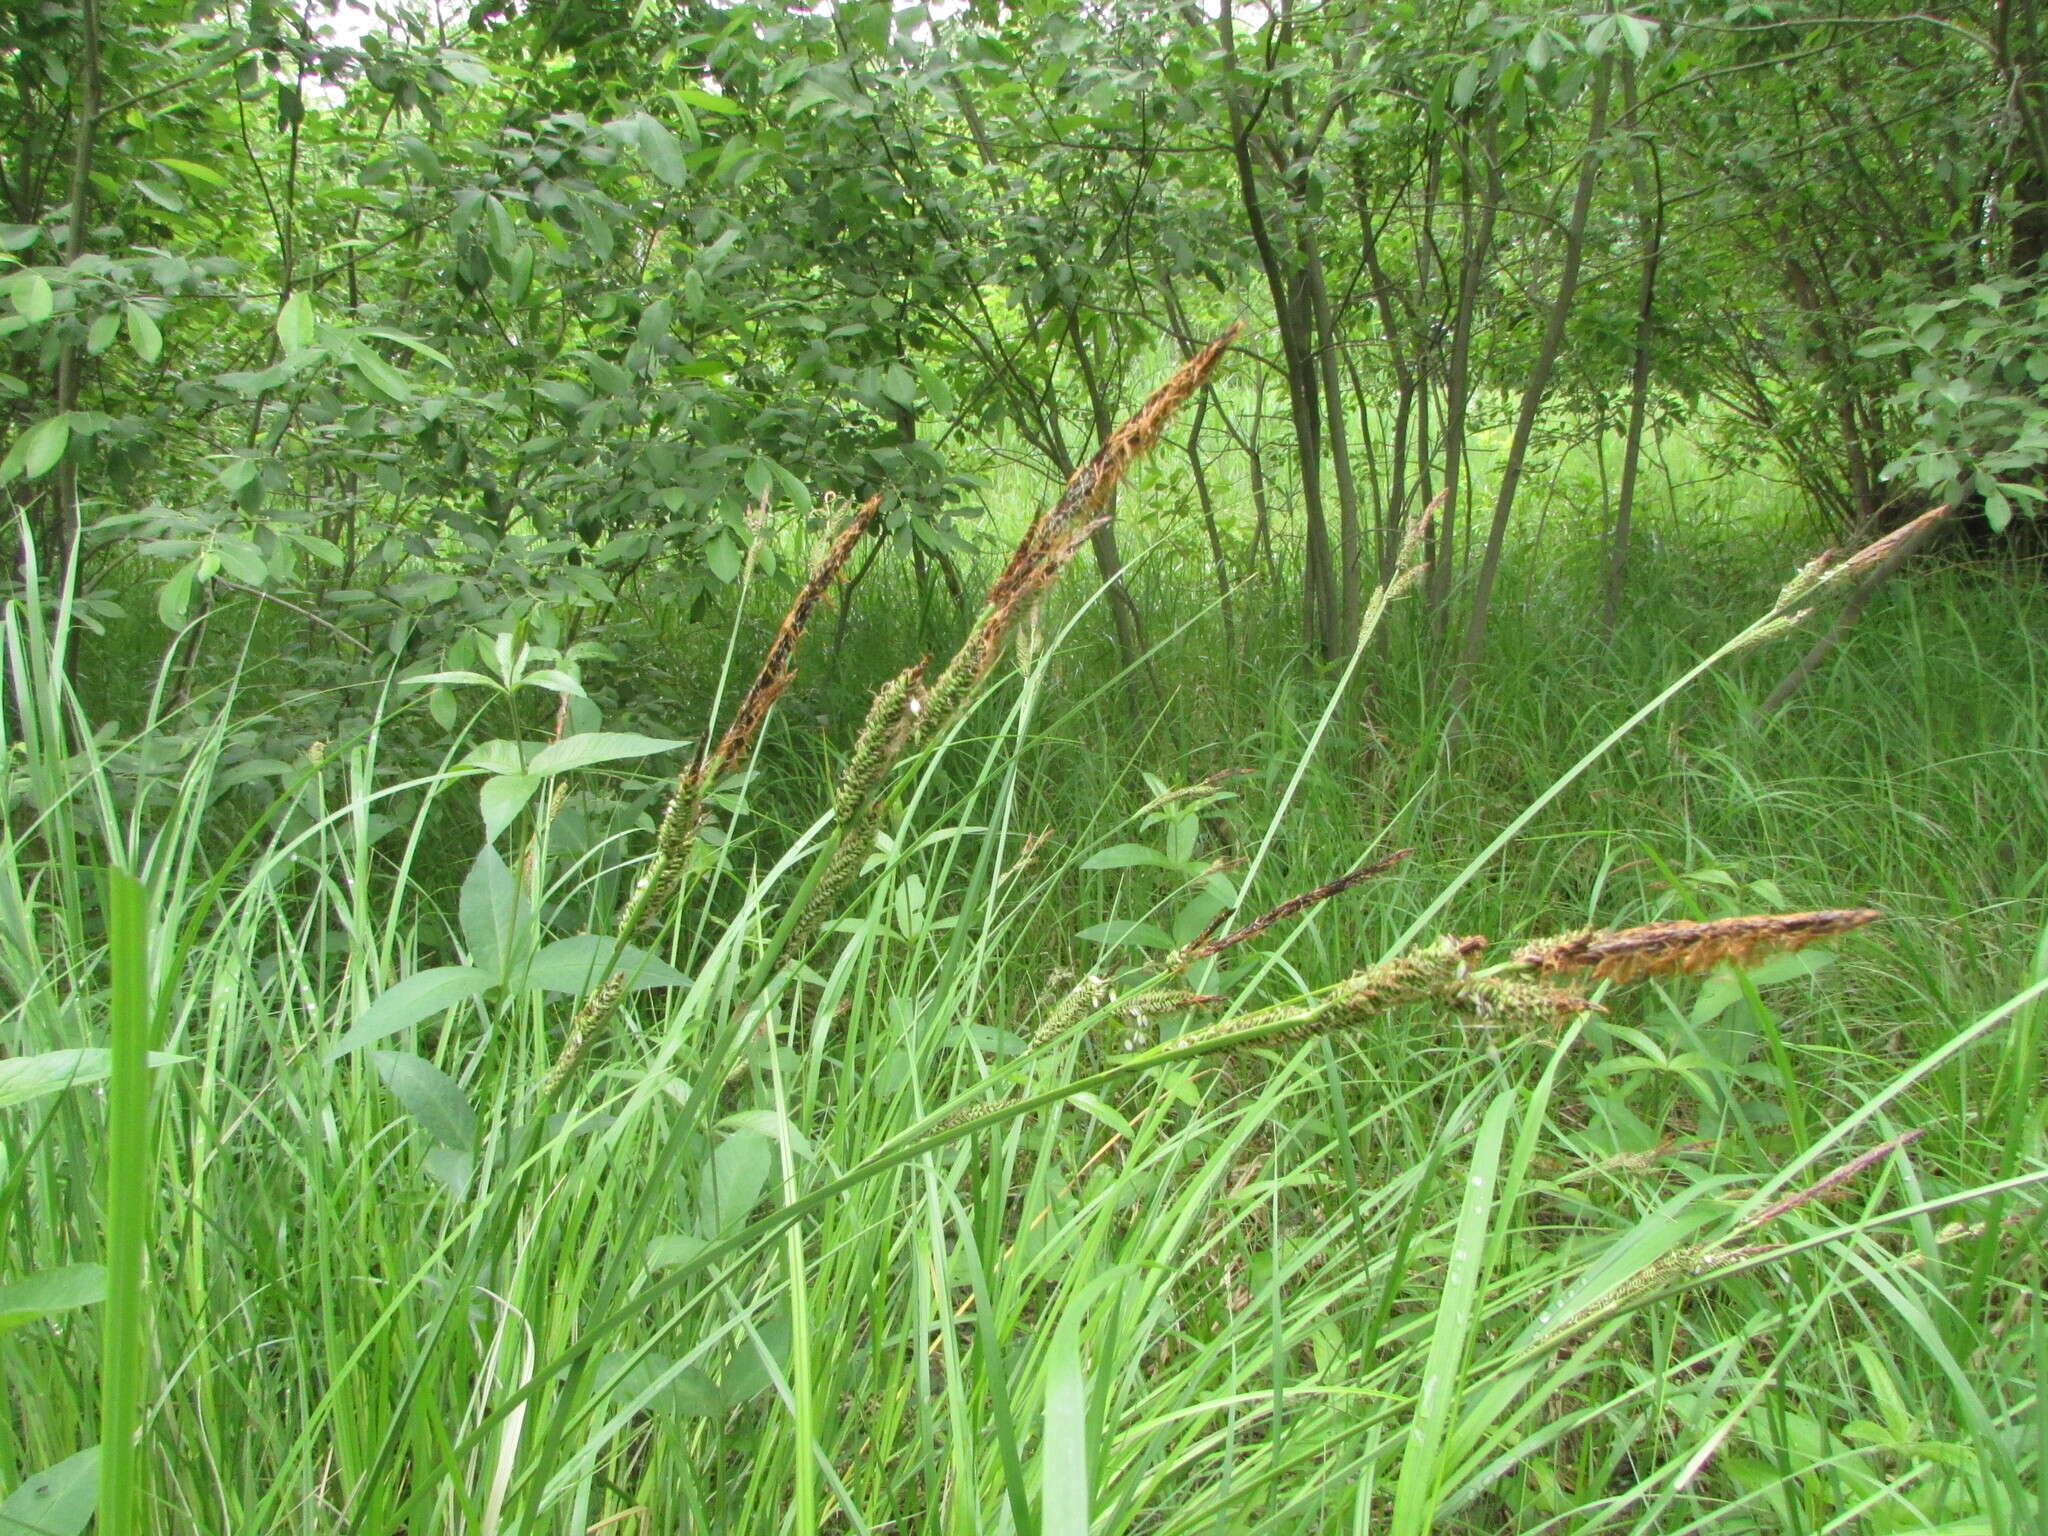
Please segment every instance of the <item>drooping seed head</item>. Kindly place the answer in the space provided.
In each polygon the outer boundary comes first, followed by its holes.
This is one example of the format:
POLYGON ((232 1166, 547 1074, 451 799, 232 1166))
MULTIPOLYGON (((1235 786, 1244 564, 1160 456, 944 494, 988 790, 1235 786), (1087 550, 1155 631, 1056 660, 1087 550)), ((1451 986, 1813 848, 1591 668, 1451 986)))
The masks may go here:
POLYGON ((1695 974, 1724 963, 1743 967, 1771 954, 1795 951, 1823 939, 1862 927, 1882 916, 1877 910, 1843 909, 1797 913, 1742 916, 1703 922, 1663 922, 1614 931, 1587 931, 1540 941, 1521 948, 1514 957, 1523 966, 1544 973, 1587 971, 1596 979, 1626 982, 1654 975, 1695 974))

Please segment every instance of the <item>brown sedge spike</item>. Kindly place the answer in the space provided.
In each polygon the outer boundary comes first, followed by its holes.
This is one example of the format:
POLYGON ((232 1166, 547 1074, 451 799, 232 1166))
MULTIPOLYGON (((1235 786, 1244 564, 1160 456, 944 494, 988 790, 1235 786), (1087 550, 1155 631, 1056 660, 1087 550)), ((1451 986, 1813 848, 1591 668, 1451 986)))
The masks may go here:
POLYGON ((1655 975, 1696 974, 1723 963, 1744 966, 1770 955, 1796 951, 1821 940, 1866 926, 1883 915, 1872 909, 1839 909, 1797 913, 1742 916, 1703 922, 1662 922, 1613 931, 1590 931, 1539 941, 1519 949, 1514 959, 1524 967, 1544 973, 1587 971, 1594 979, 1627 982, 1655 975))

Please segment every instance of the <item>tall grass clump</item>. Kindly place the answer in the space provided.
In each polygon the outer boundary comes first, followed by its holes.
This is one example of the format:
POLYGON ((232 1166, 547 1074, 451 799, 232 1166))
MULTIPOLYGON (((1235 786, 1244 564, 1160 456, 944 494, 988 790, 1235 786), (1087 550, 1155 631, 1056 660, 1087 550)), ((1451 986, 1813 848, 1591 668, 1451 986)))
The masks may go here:
MULTIPOLYGON (((252 773, 227 761, 242 689, 157 690, 126 729, 110 729, 70 682, 67 596, 35 587, 6 614, 8 814, 0 836, 0 1212, 1 1530, 230 1532, 685 1531, 2035 1532, 2043 1519, 2041 1031, 2048 944, 1991 956, 2002 990, 1973 1008, 1946 994, 1907 913, 1878 924, 1846 866, 1802 910, 1767 879, 1707 878, 1679 832, 1617 827, 1577 903, 1548 891, 1555 823, 1695 681, 1739 670, 1885 550, 1801 570, 1758 619, 1634 709, 1585 723, 1572 755, 1481 836, 1423 818, 1440 766, 1376 821, 1339 807, 1325 776, 1355 690, 1322 701, 1266 775, 1159 783, 1120 815, 1121 778, 1047 782, 1073 738, 1098 760, 1123 753, 1051 686, 1055 662, 1089 609, 1048 600, 1120 479, 1225 354, 1227 335, 1189 360, 1028 527, 949 660, 908 665, 878 689, 804 821, 763 761, 809 625, 877 513, 864 505, 816 558, 729 718, 689 740, 612 729, 511 638, 494 675, 441 676, 477 704, 432 763, 394 740, 412 695, 395 687, 360 732, 252 773), (1874 1033, 1858 1003, 1901 967, 1920 978, 1915 1023, 1874 1033)), ((1367 620, 1379 627, 1418 572, 1420 516, 1367 620)))

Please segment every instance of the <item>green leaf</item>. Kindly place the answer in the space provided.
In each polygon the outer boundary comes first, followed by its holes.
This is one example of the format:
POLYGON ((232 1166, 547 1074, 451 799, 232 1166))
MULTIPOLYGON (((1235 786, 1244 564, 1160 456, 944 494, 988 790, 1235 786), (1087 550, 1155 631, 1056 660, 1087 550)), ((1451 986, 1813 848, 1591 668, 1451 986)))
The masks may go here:
POLYGON ((538 775, 514 773, 495 775, 487 780, 480 789, 479 800, 486 838, 493 839, 515 820, 544 781, 538 775))
POLYGON ((675 93, 687 106, 721 115, 739 114, 743 110, 740 104, 726 97, 696 86, 685 85, 675 93))
MULTIPOLYGON (((523 774, 529 761, 545 744, 535 742, 495 739, 483 743, 472 749, 462 760, 462 766, 478 768, 491 773, 510 775, 523 774)), ((490 684, 493 680, 480 674, 464 672, 435 674, 412 681, 433 682, 472 681, 490 684)))
POLYGON ((1454 80, 1451 95, 1451 104, 1455 110, 1462 110, 1469 106, 1477 94, 1481 79, 1481 65, 1476 61, 1468 61, 1460 70, 1454 80))
POLYGON ((384 360, 366 343, 354 338, 349 338, 348 359, 371 388, 395 404, 409 404, 413 397, 412 383, 403 372, 384 360))
POLYGON ((23 475, 31 479, 41 478, 60 462, 69 444, 71 428, 71 414, 66 413, 48 418, 31 427, 18 438, 0 465, 0 484, 8 483, 23 475))
POLYGON ((363 328, 361 334, 388 340, 405 347, 417 355, 427 358, 450 370, 454 369, 454 362, 445 353, 419 338, 398 330, 375 326, 363 328))
POLYGON ((1434 1314, 1420 1390, 1404 1450, 1388 1526, 1391 1536, 1425 1536, 1434 1529, 1442 1483, 1444 1438, 1462 1391, 1475 1316, 1485 1290, 1488 1226, 1494 1214, 1494 1196, 1507 1120, 1519 1099, 1513 1090, 1496 1095, 1475 1139, 1443 1283, 1434 1314))
POLYGON ((650 171, 667 186, 680 189, 687 185, 689 178, 684 146, 674 133, 658 120, 642 112, 632 119, 635 140, 650 171))
MULTIPOLYGON (((1752 985, 1760 987, 1815 974, 1834 963, 1834 955, 1827 950, 1810 949, 1775 957, 1746 972, 1752 985)), ((1736 973, 1724 969, 1712 976, 1703 987, 1688 1017, 1696 1028, 1712 1021, 1743 996, 1742 981, 1736 973)))
POLYGON ((484 61, 473 54, 462 50, 445 48, 435 54, 436 63, 449 77, 463 84, 478 87, 488 85, 493 77, 492 71, 484 61))
POLYGON ((450 1195, 459 1199, 466 1193, 473 1177, 475 1159, 470 1153, 443 1145, 436 1145, 428 1149, 422 1161, 423 1171, 446 1188, 450 1195))
POLYGON ((507 261, 507 300, 515 307, 524 304, 530 293, 535 267, 535 255, 532 247, 522 244, 507 261))
POLYGON ((629 990, 688 984, 690 977, 643 949, 630 944, 620 945, 608 935, 584 934, 555 941, 538 951, 526 973, 526 985, 532 989, 580 995, 597 985, 614 969, 624 973, 629 990))
POLYGON ((40 478, 54 468, 62 459, 70 441, 72 417, 68 412, 40 423, 28 433, 23 465, 27 478, 40 478))
POLYGON ((1096 871, 1140 866, 1173 867, 1175 863, 1160 851, 1144 845, 1128 843, 1113 846, 1093 854, 1081 863, 1080 868, 1085 871, 1096 871))
POLYGON ((461 887, 458 900, 458 919, 472 965, 491 974, 495 982, 503 982, 513 926, 524 916, 524 905, 509 867, 492 842, 483 843, 461 887))
POLYGON ((52 1314, 98 1304, 106 1295, 106 1271, 101 1264, 85 1264, 42 1270, 0 1287, 0 1333, 52 1314))
POLYGON ((1042 1536, 1088 1536, 1092 1516, 1087 1452, 1088 1432, 1088 1383, 1081 1353, 1075 1308, 1068 1308, 1054 1333, 1047 1359, 1044 1406, 1044 1433, 1041 1454, 1042 1536))
POLYGON ((742 554, 728 534, 720 533, 705 546, 706 563, 712 573, 721 583, 729 585, 738 580, 743 564, 742 554))
POLYGON ((93 357, 104 353, 113 342, 119 332, 121 320, 119 314, 109 311, 96 317, 89 328, 86 345, 86 352, 93 357))
POLYGON ((1111 947, 1129 944, 1145 948, 1165 950, 1173 948, 1173 941, 1165 931, 1152 924, 1143 922, 1114 920, 1090 926, 1076 935, 1079 940, 1111 947))
POLYGON ((679 1366, 659 1354, 645 1354, 636 1359, 624 1353, 614 1353, 599 1363, 600 1393, 618 1407, 646 1398, 642 1410, 694 1417, 714 1417, 723 1414, 724 1402, 710 1377, 697 1367, 679 1366))
POLYGON ((165 157, 158 160, 157 164, 172 171, 185 178, 199 181, 217 187, 224 187, 230 184, 227 177, 210 167, 185 159, 165 157))
POLYGON ((567 737, 552 743, 534 755, 527 765, 527 772, 545 776, 619 759, 644 757, 690 745, 686 740, 655 738, 631 733, 588 732, 567 737))
POLYGON ((158 590, 156 606, 160 621, 168 628, 175 630, 182 628, 189 611, 196 582, 196 563, 187 562, 175 571, 158 590))
POLYGON ((474 1150, 476 1139, 476 1118, 459 1083, 430 1061, 410 1052, 373 1051, 368 1055, 374 1070, 400 1105, 440 1145, 462 1153, 474 1150))
POLYGON ((95 1513, 98 1495, 99 1448, 94 1446, 71 1456, 49 1468, 24 1480, 0 1505, 0 1536, 81 1536, 95 1513))
POLYGON ((470 966, 434 967, 409 977, 383 992, 362 1013, 355 1024, 325 1054, 324 1059, 330 1063, 354 1050, 416 1024, 464 1001, 479 998, 495 979, 485 972, 470 966))
POLYGON ((161 355, 163 345, 161 332, 155 320, 147 310, 131 302, 124 305, 127 336, 132 349, 144 364, 154 364, 161 355))
POLYGON ((493 195, 485 197, 484 206, 492 250, 501 260, 509 263, 522 244, 508 209, 498 197, 493 195))
MULTIPOLYGON (((457 685, 476 685, 496 688, 500 686, 498 680, 486 674, 470 670, 455 670, 418 674, 400 679, 397 686, 402 687, 457 685)), ((475 754, 466 760, 476 766, 491 766, 487 764, 474 762, 475 754)))
POLYGON ((310 294, 302 290, 288 298, 281 307, 275 323, 276 334, 287 355, 292 356, 310 349, 315 345, 315 320, 310 294))
POLYGON ((13 300, 16 311, 24 319, 32 323, 39 323, 49 319, 54 311, 54 294, 48 281, 39 274, 31 272, 17 279, 13 287, 13 300))
MULTIPOLYGON (((104 1081, 111 1073, 110 1053, 102 1048, 80 1048, 0 1059, 0 1109, 75 1087, 86 1086, 104 1081)), ((173 1054, 151 1053, 147 1062, 154 1068, 177 1064, 190 1058, 173 1054)))
POLYGON ((2011 522, 2013 511, 2010 501, 2001 488, 1994 485, 1984 492, 1984 511, 1986 520, 1994 532, 2002 532, 2011 522))
POLYGON ((914 408, 917 400, 917 382, 909 370, 899 363, 894 363, 884 370, 880 382, 880 390, 886 398, 907 410, 914 408))
POLYGON ((737 1229, 761 1198, 772 1167, 774 1146, 769 1140, 751 1131, 737 1131, 723 1140, 699 1172, 697 1187, 697 1230, 699 1235, 713 1241, 737 1229))
POLYGON ((770 1362, 778 1372, 786 1366, 793 1331, 787 1317, 777 1316, 764 1323, 756 1334, 745 1339, 720 1380, 719 1390, 724 1408, 728 1411, 753 1399, 771 1385, 770 1362))
POLYGON ((649 1240, 644 1258, 646 1266, 655 1270, 688 1264, 709 1245, 705 1239, 694 1234, 671 1233, 659 1235, 649 1240))
POLYGON ((748 1130, 778 1144, 786 1137, 793 1155, 802 1161, 811 1161, 815 1155, 810 1142, 783 1114, 771 1109, 762 1108, 737 1112, 718 1121, 720 1128, 730 1130, 748 1130))

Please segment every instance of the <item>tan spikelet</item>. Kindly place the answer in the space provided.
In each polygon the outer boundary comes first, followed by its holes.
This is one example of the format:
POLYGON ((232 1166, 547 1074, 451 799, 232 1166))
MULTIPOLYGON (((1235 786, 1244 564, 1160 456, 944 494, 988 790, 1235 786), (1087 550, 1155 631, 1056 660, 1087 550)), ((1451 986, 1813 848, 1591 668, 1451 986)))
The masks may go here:
POLYGON ((1206 381, 1242 327, 1235 323, 1183 364, 1069 479, 1058 501, 1031 524, 990 589, 980 625, 934 689, 935 698, 952 692, 945 686, 958 669, 977 683, 994 661, 1003 640, 1025 603, 1049 587, 1087 538, 1101 526, 1107 500, 1130 467, 1156 444, 1167 422, 1206 381))
POLYGON ((1594 979, 1626 982, 1654 975, 1695 974, 1723 963, 1744 967, 1768 955, 1795 951, 1818 941, 1865 926, 1882 915, 1866 908, 1796 913, 1743 916, 1704 922, 1664 922, 1614 931, 1588 931, 1540 941, 1524 947, 1514 956, 1521 965, 1545 973, 1589 971, 1594 979))

